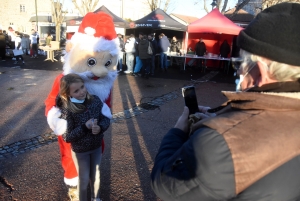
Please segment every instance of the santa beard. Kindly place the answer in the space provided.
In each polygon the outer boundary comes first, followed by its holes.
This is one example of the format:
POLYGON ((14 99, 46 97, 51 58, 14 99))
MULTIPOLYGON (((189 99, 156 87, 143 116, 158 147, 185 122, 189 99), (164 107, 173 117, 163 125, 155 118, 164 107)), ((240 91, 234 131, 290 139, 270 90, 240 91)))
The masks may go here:
POLYGON ((96 80, 93 79, 94 76, 92 72, 89 71, 87 72, 80 73, 72 72, 69 73, 75 73, 79 75, 84 81, 85 86, 90 94, 98 96, 102 101, 103 102, 105 102, 107 98, 108 98, 113 87, 113 84, 116 78, 117 78, 118 72, 116 71, 109 71, 107 75, 103 78, 99 78, 96 80))

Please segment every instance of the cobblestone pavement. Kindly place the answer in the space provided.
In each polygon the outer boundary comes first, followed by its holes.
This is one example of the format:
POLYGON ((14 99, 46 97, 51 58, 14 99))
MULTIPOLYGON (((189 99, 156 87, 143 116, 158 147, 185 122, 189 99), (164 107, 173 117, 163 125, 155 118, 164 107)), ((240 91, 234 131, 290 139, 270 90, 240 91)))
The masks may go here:
MULTIPOLYGON (((150 184, 150 175, 154 159, 164 134, 174 125, 182 111, 184 103, 181 92, 181 86, 195 85, 199 104, 214 107, 226 101, 220 92, 222 90, 234 90, 234 84, 215 82, 220 73, 216 71, 211 71, 206 74, 201 73, 196 75, 189 72, 183 75, 190 79, 179 80, 180 75, 171 81, 171 75, 159 75, 155 78, 147 80, 124 75, 119 77, 114 86, 113 95, 113 114, 112 125, 105 133, 105 151, 103 155, 101 166, 101 200, 106 201, 162 201, 152 192, 150 184)), ((44 101, 51 87, 51 84, 60 71, 56 71, 50 66, 54 70, 47 71, 10 68, 0 69, 0 73, 4 72, 0 80, 1 101, 0 112, 0 200, 7 201, 15 200, 20 201, 69 201, 67 188, 63 181, 63 171, 61 167, 59 149, 56 136, 52 134, 47 124, 44 114, 44 101)))
MULTIPOLYGON (((3 159, 21 154, 27 151, 33 150, 43 146, 57 141, 56 135, 52 133, 46 133, 35 137, 21 141, 16 142, 11 144, 0 147, 0 160, 3 159)), ((148 102, 144 103, 132 108, 122 111, 123 112, 114 113, 111 121, 112 123, 137 116, 142 113, 147 112, 165 104, 172 100, 179 98, 177 97, 182 97, 180 88, 178 90, 170 92, 161 96, 156 97, 148 102)), ((193 84, 196 85, 202 82, 207 82, 216 75, 219 71, 211 71, 210 73, 202 77, 201 79, 195 80, 193 84)))

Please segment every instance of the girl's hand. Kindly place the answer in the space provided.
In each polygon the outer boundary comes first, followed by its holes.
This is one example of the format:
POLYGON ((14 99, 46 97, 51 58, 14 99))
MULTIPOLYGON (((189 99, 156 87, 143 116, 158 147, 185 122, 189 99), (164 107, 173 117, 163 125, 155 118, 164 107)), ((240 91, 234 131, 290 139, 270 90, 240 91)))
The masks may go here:
POLYGON ((94 119, 94 123, 92 125, 92 133, 95 134, 95 135, 100 133, 101 129, 99 125, 97 125, 97 119, 94 119))
POLYGON ((85 124, 88 129, 92 129, 93 124, 94 120, 95 119, 89 119, 85 124))

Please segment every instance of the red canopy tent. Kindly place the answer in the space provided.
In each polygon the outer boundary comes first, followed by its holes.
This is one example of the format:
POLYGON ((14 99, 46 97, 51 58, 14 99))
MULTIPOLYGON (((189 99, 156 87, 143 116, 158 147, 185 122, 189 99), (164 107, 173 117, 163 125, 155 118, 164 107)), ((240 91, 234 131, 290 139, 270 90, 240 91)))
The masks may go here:
POLYGON ((215 8, 209 13, 205 16, 195 21, 188 25, 188 33, 217 33, 221 34, 238 35, 240 31, 243 29, 235 24, 222 14, 221 14, 217 8, 215 8))
MULTIPOLYGON (((234 36, 238 35, 243 28, 238 26, 231 21, 229 19, 219 12, 218 8, 215 8, 209 13, 205 16, 191 23, 188 27, 188 33, 186 39, 187 49, 190 48, 194 50, 196 44, 201 37, 205 43, 208 52, 214 54, 219 55, 219 50, 221 43, 226 39, 231 46, 234 36)), ((211 63, 210 63, 212 65, 216 65, 211 63)))

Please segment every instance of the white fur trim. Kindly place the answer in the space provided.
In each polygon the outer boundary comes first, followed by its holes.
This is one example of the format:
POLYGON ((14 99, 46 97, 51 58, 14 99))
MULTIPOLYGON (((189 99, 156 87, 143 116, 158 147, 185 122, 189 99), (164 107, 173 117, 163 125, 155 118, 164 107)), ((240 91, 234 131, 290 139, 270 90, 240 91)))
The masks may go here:
POLYGON ((95 37, 90 35, 77 32, 72 36, 71 41, 72 45, 73 44, 71 51, 76 45, 76 48, 80 48, 83 50, 93 51, 98 52, 105 51, 109 51, 112 56, 118 55, 118 54, 120 50, 118 37, 112 40, 108 40, 103 37, 95 37), (78 47, 77 44, 80 44, 78 47))
POLYGON ((96 33, 95 29, 90 27, 86 27, 84 30, 85 33, 92 36, 96 33))
POLYGON ((70 185, 68 186, 73 186, 73 187, 78 185, 78 177, 77 177, 70 179, 64 177, 64 180, 65 184, 70 185))
POLYGON ((71 70, 73 69, 67 69, 69 70, 64 69, 64 74, 75 73, 77 74, 83 79, 88 92, 93 95, 95 95, 99 97, 102 102, 105 102, 109 95, 113 86, 114 82, 118 75, 118 72, 116 71, 109 71, 106 77, 100 78, 97 80, 93 80, 92 77, 94 76, 92 72, 89 71, 81 73, 77 73, 73 71, 71 70))
POLYGON ((54 132, 57 136, 64 134, 67 129, 67 121, 63 119, 59 118, 61 116, 61 112, 59 108, 55 107, 52 107, 49 111, 47 116, 47 120, 48 124, 50 127, 54 132))
POLYGON ((108 107, 106 103, 103 103, 102 112, 102 114, 110 119, 112 119, 112 116, 110 108, 108 107))

